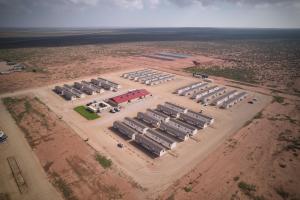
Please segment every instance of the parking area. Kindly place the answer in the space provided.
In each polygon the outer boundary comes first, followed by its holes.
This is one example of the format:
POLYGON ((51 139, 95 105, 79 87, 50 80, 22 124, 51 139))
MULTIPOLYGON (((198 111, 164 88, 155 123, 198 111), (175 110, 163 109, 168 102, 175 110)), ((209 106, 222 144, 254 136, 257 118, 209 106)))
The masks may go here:
MULTIPOLYGON (((38 91, 36 95, 44 102, 85 140, 94 148, 104 153, 111 158, 116 165, 123 171, 130 176, 142 186, 148 188, 154 192, 163 190, 176 180, 176 177, 183 175, 191 169, 230 135, 242 127, 247 121, 251 119, 271 101, 271 98, 262 94, 246 91, 248 95, 246 99, 227 109, 220 109, 215 106, 204 106, 184 96, 174 95, 174 91, 181 87, 200 81, 195 78, 176 75, 176 84, 172 81, 157 85, 143 85, 137 82, 122 78, 121 76, 131 71, 120 71, 120 72, 104 74, 103 78, 117 83, 123 86, 117 92, 109 91, 102 94, 98 94, 74 101, 66 101, 54 93, 51 87, 38 91), (176 120, 182 121, 191 119, 189 117, 195 118, 194 113, 202 113, 212 118, 214 122, 208 125, 206 129, 202 129, 196 134, 189 134, 189 139, 183 142, 169 133, 165 134, 176 142, 175 149, 172 140, 166 140, 171 148, 158 144, 166 149, 165 153, 160 157, 154 156, 149 156, 149 151, 137 144, 129 138, 117 133, 113 128, 114 122, 118 121, 123 122, 125 118, 136 118, 142 123, 142 117, 140 113, 150 113, 149 109, 159 111, 158 105, 165 105, 166 102, 170 102, 192 111, 189 115, 179 113, 176 120), (120 112, 113 113, 107 112, 101 112, 101 118, 90 121, 87 120, 74 111, 74 107, 86 104, 95 100, 100 102, 128 92, 137 89, 144 89, 153 95, 146 98, 140 98, 135 101, 124 103, 120 112), (247 103, 249 99, 256 99, 255 103, 251 104, 247 103), (122 148, 118 147, 118 144, 122 144, 122 148)), ((151 128, 155 130, 145 136, 148 138, 152 135, 163 135, 164 130, 151 128)), ((189 126, 201 126, 201 123, 196 123, 189 126)), ((227 87, 228 91, 235 90, 234 88, 227 87)), ((215 84, 213 84, 222 89, 222 85, 215 84)), ((144 138, 138 138, 140 144, 144 138)))

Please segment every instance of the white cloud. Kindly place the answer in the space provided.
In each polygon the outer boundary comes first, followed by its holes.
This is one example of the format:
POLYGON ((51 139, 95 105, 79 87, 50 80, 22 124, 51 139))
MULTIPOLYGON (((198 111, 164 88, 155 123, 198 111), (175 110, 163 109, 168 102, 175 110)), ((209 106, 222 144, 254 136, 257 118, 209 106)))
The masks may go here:
POLYGON ((98 4, 99 0, 67 0, 70 2, 74 4, 82 4, 92 6, 94 6, 98 4))
POLYGON ((142 0, 114 0, 114 4, 120 7, 124 8, 128 8, 143 9, 144 7, 144 1, 142 0))

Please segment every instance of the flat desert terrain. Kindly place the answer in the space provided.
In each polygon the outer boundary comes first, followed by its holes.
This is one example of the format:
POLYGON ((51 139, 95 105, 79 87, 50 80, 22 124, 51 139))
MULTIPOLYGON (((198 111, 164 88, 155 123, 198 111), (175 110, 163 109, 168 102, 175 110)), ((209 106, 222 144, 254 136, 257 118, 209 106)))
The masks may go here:
MULTIPOLYGON (((299 187, 300 112, 298 54, 299 40, 275 38, 262 39, 236 39, 179 41, 148 41, 116 43, 86 43, 55 46, 46 39, 39 44, 27 42, 32 40, 29 35, 20 48, 7 41, 7 47, 0 47, 0 58, 3 63, 8 60, 26 64, 26 70, 0 76, 0 127, 8 136, 7 142, 0 144, 0 175, 0 198, 13 200, 24 199, 64 199, 68 200, 129 199, 187 200, 202 199, 214 200, 223 199, 279 199, 300 200, 299 187), (201 111, 215 119, 214 123, 186 141, 178 143, 176 148, 159 157, 155 157, 133 142, 126 139, 112 129, 113 122, 134 116, 167 101, 175 103, 197 112, 201 111), (224 86, 229 90, 247 91, 248 97, 231 108, 222 109, 211 106, 204 106, 186 97, 173 94, 176 89, 201 80, 192 76, 191 72, 207 73, 213 81, 212 85, 224 86), (119 113, 102 112, 99 119, 88 121, 73 110, 76 106, 80 106, 95 100, 104 100, 133 89, 147 89, 152 96, 136 102, 125 104, 119 113), (98 76, 121 84, 122 88, 116 92, 108 91, 72 101, 65 100, 52 91, 56 85, 71 84, 76 81, 89 80, 98 76), (176 79, 159 85, 149 86, 120 77, 123 73, 145 68, 154 69, 174 74, 176 79), (188 58, 169 61, 154 59, 145 56, 160 52, 175 52, 189 55, 188 58), (19 188, 7 159, 11 156, 15 158, 20 168, 24 190, 19 188), (112 163, 108 168, 99 163, 99 154, 112 163), (124 144, 124 148, 117 148, 118 143, 124 144), (255 104, 247 103, 256 98, 255 104)), ((4 41, 0 34, 0 43, 4 41)), ((0 64, 3 69, 7 66, 0 64)))

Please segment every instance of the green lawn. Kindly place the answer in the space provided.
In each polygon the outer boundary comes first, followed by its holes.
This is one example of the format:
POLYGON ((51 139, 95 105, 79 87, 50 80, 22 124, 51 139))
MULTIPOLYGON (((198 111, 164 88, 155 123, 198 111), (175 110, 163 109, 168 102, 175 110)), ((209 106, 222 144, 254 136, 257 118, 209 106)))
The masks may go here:
POLYGON ((79 107, 75 107, 74 110, 80 114, 80 115, 84 117, 88 120, 93 120, 99 118, 100 116, 95 113, 88 111, 85 106, 77 106, 79 107))

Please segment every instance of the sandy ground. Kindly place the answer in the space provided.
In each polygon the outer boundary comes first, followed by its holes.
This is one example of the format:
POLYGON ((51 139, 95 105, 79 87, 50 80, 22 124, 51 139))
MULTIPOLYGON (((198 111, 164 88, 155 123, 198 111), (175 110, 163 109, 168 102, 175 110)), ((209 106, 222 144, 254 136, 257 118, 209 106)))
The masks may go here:
MULTIPOLYGON (((152 67, 170 69, 176 70, 191 66, 194 59, 203 63, 216 65, 221 64, 224 60, 206 56, 190 54, 192 57, 185 59, 179 59, 172 61, 165 61, 156 59, 152 59, 141 56, 142 55, 157 53, 163 51, 168 52, 174 52, 174 49, 162 48, 158 48, 148 43, 131 43, 129 44, 99 45, 85 45, 74 47, 39 48, 34 48, 11 50, 3 50, 5 55, 11 55, 13 58, 7 57, 13 60, 17 60, 28 65, 29 66, 26 72, 21 72, 0 76, 0 93, 5 93, 28 88, 44 86, 58 82, 72 80, 76 78, 89 76, 124 69, 140 67, 152 67), (34 68, 37 72, 31 72, 34 68)), ((1 50, 0 52, 0 60, 1 58, 1 50)))
POLYGON ((51 110, 38 100, 31 97, 20 98, 17 102, 8 107, 14 111, 13 115, 18 119, 18 123, 24 132, 25 136, 47 174, 49 179, 57 188, 64 195, 65 199, 96 199, 137 199, 141 191, 135 183, 131 182, 125 175, 118 172, 116 168, 104 170, 95 159, 96 152, 79 137, 62 121, 51 110))
POLYGON ((63 120, 75 130, 83 139, 89 138, 89 143, 92 147, 101 152, 105 152, 121 170, 130 176, 143 187, 147 189, 147 195, 150 197, 156 196, 164 190, 179 178, 195 167, 198 162, 206 157, 218 144, 223 142, 226 138, 243 126, 243 124, 251 118, 271 101, 271 98, 261 94, 250 92, 249 98, 257 98, 258 102, 254 105, 247 104, 247 100, 227 110, 222 110, 211 106, 203 107, 196 103, 186 97, 180 97, 171 93, 179 87, 198 81, 198 80, 190 77, 176 76, 176 80, 168 82, 164 84, 155 86, 147 86, 119 77, 124 72, 110 73, 101 76, 122 84, 122 90, 117 93, 107 92, 98 96, 89 97, 71 102, 66 101, 51 91, 53 86, 38 90, 34 93, 53 110, 57 115, 62 116, 63 120), (143 151, 130 144, 118 135, 110 130, 114 120, 121 120, 127 116, 135 117, 137 112, 156 107, 156 105, 171 100, 174 102, 196 111, 203 109, 205 113, 214 117, 217 120, 213 126, 201 131, 197 136, 190 140, 179 144, 176 148, 163 157, 154 159, 143 151), (106 113, 101 114, 101 118, 93 121, 87 121, 72 110, 75 106, 84 104, 94 99, 105 99, 134 88, 145 88, 151 92, 154 96, 139 102, 127 105, 121 113, 114 114, 106 113), (120 142, 125 143, 125 148, 121 151, 116 145, 120 142))
POLYGON ((281 104, 275 102, 264 109, 260 118, 255 119, 253 123, 242 129, 231 137, 204 160, 202 161, 192 170, 170 187, 160 199, 168 198, 177 200, 192 199, 253 199, 256 197, 258 199, 300 199, 299 186, 300 175, 299 170, 300 165, 299 154, 299 143, 300 135, 299 122, 300 118, 299 105, 296 101, 287 101, 281 104), (248 193, 237 186, 241 181, 254 185, 256 191, 248 193), (183 188, 190 188, 191 192, 186 192, 183 188))
POLYGON ((0 144, 0 152, 1 150, 0 159, 0 193, 4 193, 8 194, 11 200, 31 200, 36 199, 51 200, 56 199, 58 200, 63 199, 60 195, 55 189, 48 181, 47 176, 44 171, 40 164, 39 160, 36 155, 28 144, 24 137, 24 133, 18 127, 15 122, 10 116, 8 112, 5 108, 1 100, 0 105, 0 128, 8 135, 8 139, 6 143, 0 144), (27 193, 20 194, 19 190, 14 179, 10 168, 7 161, 7 157, 14 156, 18 163, 24 179, 28 187, 27 193))
MULTIPOLYGON (((0 49, 0 60, 8 59, 27 64, 30 68, 27 72, 15 73, 11 75, 0 76, 0 93, 12 91, 54 83, 65 80, 69 80, 80 77, 89 76, 96 73, 101 73, 115 69, 124 69, 127 67, 142 67, 146 60, 151 61, 152 67, 169 68, 175 67, 182 61, 176 61, 170 62, 144 58, 140 59, 141 55, 150 54, 164 51, 167 52, 175 52, 193 55, 192 59, 200 62, 203 67, 217 66, 233 68, 242 70, 249 69, 251 74, 258 85, 281 91, 286 93, 299 95, 299 84, 297 80, 299 77, 299 72, 297 63, 299 63, 299 41, 277 40, 221 40, 219 41, 197 41, 190 42, 186 41, 162 42, 138 42, 118 44, 100 45, 88 45, 57 47, 5 49, 0 49), (37 69, 35 74, 30 69, 37 69)), ((182 67, 188 67, 192 66, 192 62, 182 63, 182 67)))
MULTIPOLYGON (((265 96, 271 93, 264 88, 247 86, 229 82, 225 79, 217 78, 217 83, 251 89, 249 98, 256 97, 259 101, 255 106, 243 102, 228 110, 221 110, 210 106, 206 107, 201 107, 190 99, 170 94, 177 88, 196 81, 191 77, 178 76, 177 80, 160 85, 150 87, 118 77, 122 72, 117 73, 106 73, 101 76, 122 83, 123 89, 117 93, 109 92, 96 96, 91 96, 78 101, 67 102, 52 92, 53 85, 40 88, 35 88, 1 95, 5 96, 31 94, 37 96, 70 126, 83 139, 89 138, 89 145, 112 159, 116 172, 128 175, 141 185, 145 190, 138 187, 130 181, 129 185, 125 182, 120 186, 130 191, 133 186, 136 196, 124 196, 125 199, 134 199, 155 198, 160 194, 162 199, 166 198, 185 199, 222 199, 222 195, 214 192, 218 179, 212 177, 225 177, 220 184, 220 194, 228 195, 228 198, 245 199, 244 193, 236 185, 242 180, 257 187, 256 195, 262 195, 271 199, 270 194, 278 198, 277 192, 266 193, 267 189, 262 184, 269 183, 258 177, 251 179, 254 175, 244 175, 253 168, 254 163, 242 162, 245 154, 253 154, 250 147, 246 144, 251 142, 255 144, 256 140, 261 140, 262 133, 249 141, 245 139, 244 145, 237 145, 250 135, 254 135, 263 130, 273 130, 273 125, 260 127, 248 133, 255 126, 251 124, 249 130, 245 128, 232 138, 229 137, 241 128, 251 118, 271 101, 271 97, 265 96), (137 148, 120 137, 109 129, 115 119, 122 119, 126 116, 135 116, 137 112, 170 100, 197 111, 203 109, 205 113, 216 118, 216 123, 211 127, 202 131, 194 138, 184 143, 180 143, 176 149, 163 157, 154 159, 142 150, 137 148), (145 88, 154 94, 154 96, 141 102, 129 105, 120 113, 113 115, 104 112, 101 119, 88 122, 72 110, 75 106, 84 104, 94 99, 105 99, 134 88, 145 88), (237 146, 247 148, 235 152, 245 151, 243 154, 233 155, 229 152, 234 152, 237 146), (204 175, 210 168, 214 169, 206 177, 204 182, 198 187, 199 182, 204 175), (121 150, 115 146, 120 142, 125 143, 125 148, 121 150), (241 174, 235 175, 230 169, 237 170, 233 167, 240 168, 241 174), (182 188, 192 185, 192 192, 187 193, 182 188), (222 171, 225 165, 232 168, 222 171), (232 181, 235 176, 239 176, 239 180, 232 181), (190 179, 195 176, 195 181, 190 179), (236 159, 241 161, 235 163, 236 159), (247 133, 241 134, 244 130, 247 133)), ((53 151, 53 156, 49 160, 44 151, 39 157, 43 167, 54 160, 58 165, 50 164, 53 168, 60 172, 70 178, 68 184, 73 182, 79 174, 72 174, 69 163, 65 160, 59 163, 57 158, 65 153, 53 151)), ((290 195, 297 196, 297 192, 293 189, 294 185, 289 185, 283 190, 288 190, 290 195)), ((269 163, 262 164, 265 170, 258 175, 264 175, 269 169, 269 163)), ((83 188, 83 194, 87 194, 96 187, 83 188)), ((289 106, 281 107, 283 113, 294 116, 286 110, 289 106)), ((165 71, 174 72, 171 62, 165 71)), ((277 188, 283 185, 280 181, 271 188, 277 188)), ((73 188, 76 194, 80 196, 81 189, 73 188)), ((266 120, 274 122, 285 122, 289 120, 266 120)), ((280 111, 276 108, 272 108, 275 116, 280 111)), ((292 167, 287 173, 295 174, 292 167)), ((73 158, 71 153, 72 161, 78 162, 78 158, 73 158)), ((297 168, 298 159, 292 159, 296 165, 297 168)), ((298 99, 292 96, 286 96, 290 99, 298 99)), ((249 155, 246 159, 254 161, 249 155)), ((145 58, 139 58, 146 64, 145 58)), ((285 177, 281 173, 275 176, 285 177)), ((262 145, 268 146, 267 140, 262 145)), ((263 154, 268 159, 268 152, 263 154)), ((89 165, 95 160, 88 160, 89 165)), ((258 162, 256 170, 262 162, 258 162)), ((105 181, 108 185, 113 182, 105 181)), ((292 133, 296 129, 291 127, 292 133)), ((179 71, 175 74, 184 74, 179 71)), ((52 136, 48 143, 52 142, 52 136)), ((81 180, 83 184, 87 180, 81 180)), ((291 183, 297 183, 296 179, 291 183)), ((109 173, 108 179, 112 178, 109 173)), ((150 62, 147 66, 152 66, 150 62)), ((83 163, 84 168, 87 163, 83 163)), ((84 77, 88 79, 93 77, 84 77)), ((82 78, 75 79, 82 80, 82 78)))

